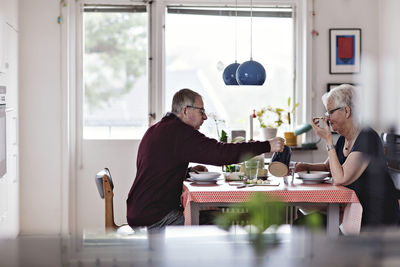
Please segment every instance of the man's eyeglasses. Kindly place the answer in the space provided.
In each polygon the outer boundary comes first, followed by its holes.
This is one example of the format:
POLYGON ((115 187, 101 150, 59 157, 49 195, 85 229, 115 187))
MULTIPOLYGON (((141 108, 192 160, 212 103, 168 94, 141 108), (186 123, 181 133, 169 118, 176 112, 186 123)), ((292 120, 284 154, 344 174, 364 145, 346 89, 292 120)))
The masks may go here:
POLYGON ((323 114, 327 117, 330 117, 335 111, 345 108, 343 107, 337 107, 339 108, 335 108, 331 110, 329 110, 323 114))
POLYGON ((192 106, 186 106, 189 108, 198 109, 199 110, 201 115, 203 116, 206 115, 205 109, 203 108, 192 106))

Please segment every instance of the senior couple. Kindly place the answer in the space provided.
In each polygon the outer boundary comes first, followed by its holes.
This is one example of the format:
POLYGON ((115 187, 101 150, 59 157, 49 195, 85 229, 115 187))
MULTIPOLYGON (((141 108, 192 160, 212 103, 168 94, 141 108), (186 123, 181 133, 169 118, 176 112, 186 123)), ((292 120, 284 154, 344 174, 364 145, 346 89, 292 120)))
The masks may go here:
MULTIPOLYGON (((145 226, 150 230, 159 230, 168 225, 184 225, 183 209, 180 200, 182 192, 182 184, 187 174, 189 162, 214 165, 225 165, 241 162, 260 154, 267 152, 282 152, 284 145, 284 139, 277 137, 264 142, 232 143, 223 143, 207 137, 198 131, 203 122, 207 119, 201 95, 189 89, 182 89, 174 95, 172 103, 172 110, 159 122, 149 128, 145 134, 140 144, 137 158, 137 174, 128 196, 127 203, 127 219, 130 227, 145 226)), ((313 120, 312 125, 315 132, 325 141, 329 155, 325 162, 316 164, 304 163, 297 164, 296 171, 313 170, 330 171, 335 184, 341 184, 354 190, 358 197, 363 208, 362 226, 397 224, 399 219, 399 208, 396 196, 396 190, 389 175, 384 158, 382 144, 377 133, 372 128, 362 128, 355 118, 355 89, 350 85, 341 85, 323 96, 323 102, 327 110, 326 115, 322 120, 323 127, 319 127, 321 122, 317 119, 313 120), (341 135, 334 146, 328 120, 333 130, 341 135)), ((207 171, 205 167, 200 164, 192 168, 198 171, 207 171)))

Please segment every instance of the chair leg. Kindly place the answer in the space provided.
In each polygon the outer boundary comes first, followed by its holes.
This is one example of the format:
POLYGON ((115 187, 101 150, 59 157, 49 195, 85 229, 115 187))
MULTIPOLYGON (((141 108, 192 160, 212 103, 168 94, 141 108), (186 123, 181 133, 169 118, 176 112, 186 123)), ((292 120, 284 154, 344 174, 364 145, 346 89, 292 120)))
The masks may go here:
POLYGON ((113 203, 113 195, 114 197, 113 191, 110 184, 109 179, 107 175, 104 175, 103 178, 104 197, 105 201, 105 226, 106 230, 115 230, 119 227, 115 224, 114 220, 113 203))

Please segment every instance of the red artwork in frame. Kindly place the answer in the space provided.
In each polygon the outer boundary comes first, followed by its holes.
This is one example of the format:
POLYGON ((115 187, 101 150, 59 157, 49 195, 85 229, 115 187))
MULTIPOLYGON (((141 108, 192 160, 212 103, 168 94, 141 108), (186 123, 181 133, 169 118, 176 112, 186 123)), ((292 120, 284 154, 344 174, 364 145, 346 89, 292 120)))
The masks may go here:
POLYGON ((330 55, 329 59, 330 65, 330 74, 347 74, 358 73, 360 72, 361 58, 361 29, 330 29, 329 41, 330 49, 330 55))

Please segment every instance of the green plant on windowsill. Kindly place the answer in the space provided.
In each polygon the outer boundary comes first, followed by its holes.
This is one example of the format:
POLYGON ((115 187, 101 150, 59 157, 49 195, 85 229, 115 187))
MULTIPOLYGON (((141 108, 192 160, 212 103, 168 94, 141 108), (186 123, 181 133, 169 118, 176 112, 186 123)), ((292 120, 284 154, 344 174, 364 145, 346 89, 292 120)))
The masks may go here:
POLYGON ((285 116, 285 120, 286 120, 290 130, 291 128, 292 122, 295 115, 295 112, 298 107, 301 104, 297 103, 292 106, 291 105, 291 97, 288 97, 288 102, 287 114, 285 116))
POLYGON ((284 136, 286 144, 286 145, 291 146, 297 146, 297 138, 294 134, 292 124, 292 120, 295 114, 296 109, 299 105, 299 103, 297 103, 292 106, 291 103, 291 97, 289 97, 288 100, 288 105, 287 114, 285 117, 286 120, 288 124, 288 128, 287 131, 284 132, 284 136))
POLYGON ((276 107, 268 106, 257 111, 256 112, 256 116, 261 128, 278 128, 286 122, 290 127, 292 123, 294 115, 296 110, 300 104, 298 103, 291 105, 291 97, 288 97, 287 103, 288 103, 287 109, 276 107))
POLYGON ((218 118, 218 117, 215 113, 211 112, 209 113, 207 113, 207 117, 208 117, 214 120, 216 127, 216 129, 219 141, 223 142, 227 142, 227 133, 223 130, 222 129, 220 134, 219 128, 219 124, 221 123, 225 123, 225 120, 218 118))
POLYGON ((228 137, 227 133, 223 130, 221 130, 221 134, 219 136, 219 141, 222 142, 226 142, 228 141, 228 137))

